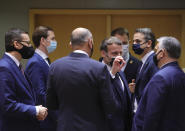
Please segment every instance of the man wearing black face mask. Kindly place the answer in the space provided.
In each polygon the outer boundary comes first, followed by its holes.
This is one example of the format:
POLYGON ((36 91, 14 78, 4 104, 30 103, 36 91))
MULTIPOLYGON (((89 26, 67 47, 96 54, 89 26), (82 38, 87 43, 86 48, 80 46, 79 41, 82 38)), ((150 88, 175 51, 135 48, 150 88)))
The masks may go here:
POLYGON ((178 60, 181 54, 181 44, 176 38, 172 37, 165 36, 158 39, 158 43, 156 47, 156 54, 154 58, 155 64, 159 67, 159 71, 153 76, 147 85, 144 92, 134 119, 133 130, 134 131, 184 131, 185 129, 185 103, 184 105, 185 97, 184 93, 185 91, 185 74, 179 66, 178 64, 178 60))
POLYGON ((137 28, 134 34, 133 40, 133 44, 132 48, 135 53, 141 56, 142 64, 141 68, 138 70, 138 74, 136 78, 136 83, 131 83, 129 87, 131 88, 135 88, 135 96, 133 99, 134 108, 134 112, 136 112, 137 108, 137 106, 143 93, 143 91, 145 87, 151 78, 157 71, 158 69, 156 65, 154 64, 153 59, 154 54, 155 54, 153 50, 155 46, 155 36, 152 32, 150 28, 137 28))
POLYGON ((128 84, 124 74, 120 71, 122 70, 120 69, 124 66, 125 62, 122 57, 123 50, 122 43, 117 37, 111 37, 104 41, 103 41, 100 48, 102 49, 101 51, 101 55, 103 59, 102 62, 106 64, 110 73, 112 77, 112 87, 117 100, 120 106, 118 107, 120 107, 115 113, 109 121, 110 129, 112 131, 130 131, 131 129, 132 113, 131 98, 131 94, 129 91, 128 84), (121 68, 119 68, 116 66, 114 65, 116 64, 120 65, 121 68))
POLYGON ((15 28, 14 28, 5 33, 5 47, 6 51, 3 57, 0 61, 0 88, 4 88, 4 94, 5 98, 3 106, 0 107, 3 111, 3 130, 8 131, 36 131, 39 129, 38 126, 38 120, 44 120, 47 115, 47 108, 41 106, 41 105, 37 106, 35 105, 36 101, 35 93, 34 91, 27 75, 23 70, 22 66, 21 66, 20 62, 22 58, 27 59, 31 57, 33 55, 34 51, 33 47, 31 46, 29 37, 27 33, 19 29, 15 28))

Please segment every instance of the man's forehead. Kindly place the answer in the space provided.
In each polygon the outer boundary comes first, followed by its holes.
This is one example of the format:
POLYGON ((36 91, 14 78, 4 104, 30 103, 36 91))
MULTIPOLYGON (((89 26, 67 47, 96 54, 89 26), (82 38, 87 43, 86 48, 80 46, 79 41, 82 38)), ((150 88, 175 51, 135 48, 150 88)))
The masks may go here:
POLYGON ((134 35, 134 39, 144 39, 144 34, 140 33, 135 33, 134 35))

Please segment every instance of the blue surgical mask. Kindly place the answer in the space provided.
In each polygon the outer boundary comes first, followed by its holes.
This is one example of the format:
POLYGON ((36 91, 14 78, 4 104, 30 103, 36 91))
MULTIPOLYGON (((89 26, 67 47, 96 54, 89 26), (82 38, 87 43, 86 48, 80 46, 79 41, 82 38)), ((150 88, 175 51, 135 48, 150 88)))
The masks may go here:
POLYGON ((132 44, 132 48, 135 53, 136 54, 141 55, 143 52, 145 50, 140 47, 142 45, 139 43, 135 43, 137 44, 132 44))
POLYGON ((127 45, 122 45, 123 51, 123 59, 126 61, 128 59, 129 55, 129 44, 125 44, 127 45))
POLYGON ((50 46, 47 47, 47 49, 48 53, 49 53, 53 52, 56 48, 57 46, 57 42, 55 41, 50 41, 50 46))

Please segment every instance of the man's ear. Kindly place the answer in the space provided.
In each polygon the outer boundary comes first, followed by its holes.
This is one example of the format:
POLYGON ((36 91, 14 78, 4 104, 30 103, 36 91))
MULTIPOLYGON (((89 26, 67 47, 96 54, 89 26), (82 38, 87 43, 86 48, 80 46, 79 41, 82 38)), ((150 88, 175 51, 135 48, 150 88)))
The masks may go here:
POLYGON ((163 51, 162 55, 163 57, 168 56, 168 54, 166 50, 164 49, 162 49, 162 53, 163 51))
POLYGON ((14 48, 19 49, 23 48, 22 47, 22 45, 16 41, 13 41, 13 44, 14 48))
POLYGON ((93 47, 92 48, 93 44, 92 46, 93 43, 91 39, 88 39, 88 45, 91 50, 93 47))
POLYGON ((106 57, 106 52, 103 50, 100 51, 101 57, 105 58, 103 57, 106 57))
POLYGON ((44 43, 45 39, 44 37, 41 37, 40 42, 40 44, 44 43))
POLYGON ((69 44, 70 48, 72 48, 72 45, 71 40, 69 44))
POLYGON ((147 46, 148 48, 152 47, 152 42, 153 41, 149 40, 148 40, 147 44, 148 42, 147 46))

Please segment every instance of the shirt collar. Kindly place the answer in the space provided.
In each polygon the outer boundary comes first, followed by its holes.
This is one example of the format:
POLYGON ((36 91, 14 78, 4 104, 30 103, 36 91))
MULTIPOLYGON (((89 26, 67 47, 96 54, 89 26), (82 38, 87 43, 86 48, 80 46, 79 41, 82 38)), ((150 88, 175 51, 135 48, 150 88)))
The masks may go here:
POLYGON ((38 54, 44 59, 48 58, 48 57, 44 52, 37 48, 37 49, 34 51, 38 54))
POLYGON ((112 67, 108 65, 103 61, 105 60, 102 60, 102 63, 106 65, 109 72, 110 70, 111 72, 111 69, 112 67))
POLYGON ((87 54, 85 55, 90 56, 84 51, 80 50, 76 50, 72 52, 77 53, 87 54))
POLYGON ((19 68, 20 63, 17 59, 17 58, 10 54, 11 53, 5 52, 5 54, 9 56, 16 64, 19 68))
POLYGON ((141 59, 143 64, 145 63, 149 56, 153 53, 155 52, 153 50, 149 52, 141 59))

